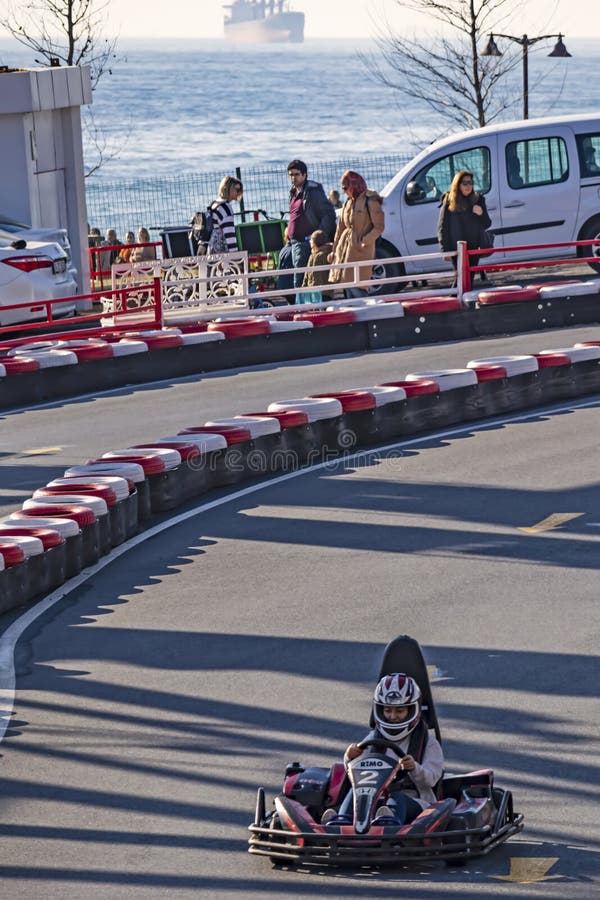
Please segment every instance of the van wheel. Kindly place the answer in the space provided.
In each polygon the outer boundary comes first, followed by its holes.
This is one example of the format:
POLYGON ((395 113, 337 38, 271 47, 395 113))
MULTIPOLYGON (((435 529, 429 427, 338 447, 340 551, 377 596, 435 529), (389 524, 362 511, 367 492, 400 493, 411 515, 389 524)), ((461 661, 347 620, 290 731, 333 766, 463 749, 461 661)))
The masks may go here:
MULTIPOLYGON (((600 217, 596 217, 588 222, 584 227, 580 235, 580 240, 600 239, 600 217)), ((598 258, 598 263, 589 263, 590 268, 600 273, 600 243, 597 246, 578 247, 578 256, 593 256, 598 258)))
MULTIPOLYGON (((396 262, 390 263, 385 261, 400 255, 392 245, 386 244, 376 244, 376 261, 373 267, 371 279, 397 278, 403 276, 405 272, 403 264, 396 262)), ((369 296, 379 296, 396 293, 402 290, 402 283, 389 282, 389 283, 378 285, 372 285, 369 291, 369 296)))

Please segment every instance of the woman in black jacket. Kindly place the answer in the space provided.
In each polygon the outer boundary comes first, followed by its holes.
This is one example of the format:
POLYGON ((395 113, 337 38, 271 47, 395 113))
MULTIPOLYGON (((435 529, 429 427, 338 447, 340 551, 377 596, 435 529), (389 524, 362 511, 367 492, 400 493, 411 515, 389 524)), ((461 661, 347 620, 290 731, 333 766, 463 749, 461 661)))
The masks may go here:
MULTIPOLYGON (((443 252, 456 251, 458 241, 465 241, 469 250, 480 248, 482 232, 490 227, 491 221, 486 206, 484 196, 474 190, 474 178, 472 173, 462 169, 454 177, 448 193, 443 196, 438 223, 438 240, 443 252)), ((478 265, 479 256, 469 256, 470 265, 478 265)), ((457 269, 457 258, 453 255, 451 262, 455 270, 457 269)), ((481 271, 481 280, 487 280, 485 272, 481 271)))

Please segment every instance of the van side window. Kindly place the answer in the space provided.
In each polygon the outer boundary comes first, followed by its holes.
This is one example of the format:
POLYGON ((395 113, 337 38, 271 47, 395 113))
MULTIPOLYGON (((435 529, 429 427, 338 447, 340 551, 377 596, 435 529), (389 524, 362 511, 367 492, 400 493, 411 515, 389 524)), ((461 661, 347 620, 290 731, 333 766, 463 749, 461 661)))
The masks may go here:
POLYGON ((506 168, 508 184, 513 189, 541 186, 566 181, 569 174, 568 156, 565 142, 561 137, 541 138, 508 143, 506 147, 506 168))
POLYGON ((485 193, 490 190, 491 182, 491 171, 490 152, 488 147, 481 147, 467 149, 444 157, 432 163, 420 170, 409 180, 405 192, 405 200, 408 205, 417 205, 425 203, 439 202, 444 193, 448 191, 454 176, 458 171, 465 170, 473 172, 476 190, 485 193))
POLYGON ((588 177, 595 176, 600 174, 600 134, 597 133, 578 135, 576 137, 581 174, 582 177, 588 177))

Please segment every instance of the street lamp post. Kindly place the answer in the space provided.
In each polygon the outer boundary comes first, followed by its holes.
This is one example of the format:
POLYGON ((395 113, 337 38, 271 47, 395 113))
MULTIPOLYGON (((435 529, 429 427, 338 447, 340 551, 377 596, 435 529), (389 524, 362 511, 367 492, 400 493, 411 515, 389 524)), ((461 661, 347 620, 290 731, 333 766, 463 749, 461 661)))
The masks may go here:
MULTIPOLYGON (((571 57, 563 42, 563 34, 540 35, 532 38, 525 34, 520 37, 504 34, 496 34, 496 37, 507 39, 519 44, 522 48, 523 95, 523 118, 528 120, 529 112, 528 96, 529 92, 528 83, 528 48, 542 40, 557 38, 557 43, 548 57, 563 58, 571 57)), ((494 39, 494 34, 490 34, 488 42, 480 56, 501 56, 502 52, 498 47, 494 39)))

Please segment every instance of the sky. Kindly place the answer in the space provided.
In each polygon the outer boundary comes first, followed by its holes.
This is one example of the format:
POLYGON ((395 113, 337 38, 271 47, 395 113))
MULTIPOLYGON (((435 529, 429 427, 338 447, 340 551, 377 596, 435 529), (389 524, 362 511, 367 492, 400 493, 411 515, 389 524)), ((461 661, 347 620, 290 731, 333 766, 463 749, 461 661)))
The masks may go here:
MULTIPOLYGON (((220 38, 223 32, 222 21, 223 17, 222 0, 109 0, 109 12, 106 34, 116 33, 124 38, 139 37, 151 37, 220 38)), ((292 8, 306 12, 306 38, 334 38, 373 37, 387 15, 392 24, 412 33, 418 21, 413 14, 398 11, 393 0, 291 0, 292 8)), ((531 34, 563 32, 566 36, 600 38, 600 0, 528 0, 524 3, 514 0, 515 14, 501 30, 513 34, 531 34)), ((15 0, 17 6, 26 0, 15 0)), ((1 8, 7 0, 0 0, 1 8)))
MULTIPOLYGON (((120 23, 120 34, 125 37, 161 35, 191 37, 195 34, 204 37, 222 37, 222 24, 223 12, 221 0, 120 0, 111 0, 111 17, 120 23)), ((373 36, 386 15, 396 25, 402 24, 410 30, 418 21, 416 17, 406 12, 400 13, 392 0, 291 0, 292 8, 306 12, 305 37, 310 38, 345 38, 373 36)), ((527 0, 526 5, 516 1, 513 7, 520 12, 511 19, 511 28, 502 29, 507 33, 563 32, 572 36, 600 37, 600 0, 527 0), (550 20, 549 15, 555 6, 557 10, 550 20), (525 5, 526 21, 522 10, 525 5)))

